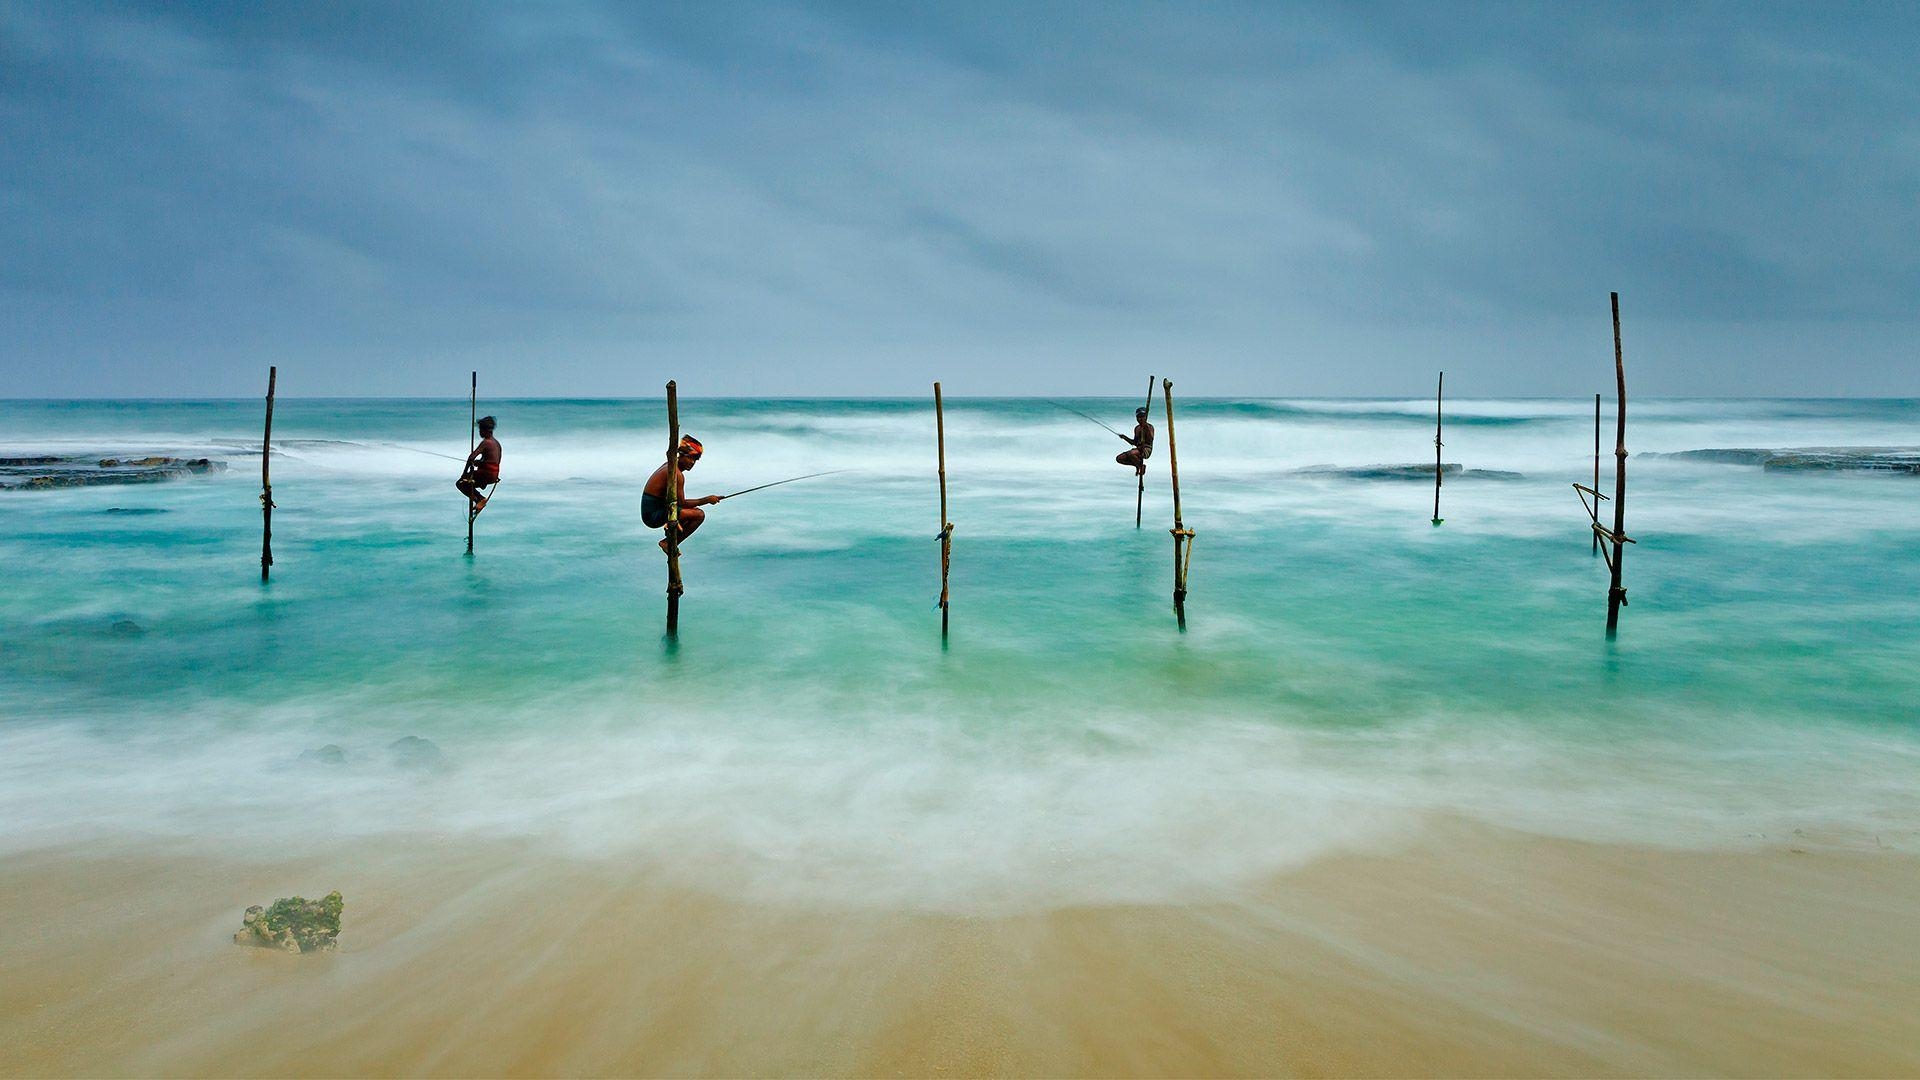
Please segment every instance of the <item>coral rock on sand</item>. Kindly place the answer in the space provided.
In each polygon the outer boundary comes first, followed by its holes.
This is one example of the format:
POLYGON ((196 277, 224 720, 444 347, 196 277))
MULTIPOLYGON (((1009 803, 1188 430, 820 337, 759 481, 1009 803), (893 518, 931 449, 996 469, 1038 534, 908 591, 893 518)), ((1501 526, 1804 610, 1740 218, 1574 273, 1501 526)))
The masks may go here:
POLYGON ((336 890, 319 900, 309 901, 299 896, 278 899, 270 907, 250 906, 243 915, 243 930, 234 935, 235 944, 278 949, 294 953, 335 949, 344 905, 342 895, 336 890))

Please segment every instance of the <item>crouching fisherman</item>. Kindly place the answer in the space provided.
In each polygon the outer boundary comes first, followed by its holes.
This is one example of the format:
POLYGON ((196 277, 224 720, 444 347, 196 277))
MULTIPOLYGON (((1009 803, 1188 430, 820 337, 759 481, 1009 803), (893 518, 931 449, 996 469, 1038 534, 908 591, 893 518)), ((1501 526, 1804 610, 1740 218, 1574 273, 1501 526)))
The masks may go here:
MULTIPOLYGON (((688 434, 680 440, 673 477, 673 489, 678 494, 677 541, 683 543, 704 522, 704 511, 699 508, 718 504, 725 496, 715 495, 694 499, 687 498, 684 473, 695 466, 703 453, 703 444, 688 434)), ((643 522, 648 528, 665 528, 669 519, 667 496, 669 476, 667 464, 663 463, 650 477, 643 491, 641 506, 643 522)), ((659 542, 663 551, 667 549, 667 538, 659 542)))
POLYGON ((501 445, 494 437, 496 422, 493 416, 478 418, 476 423, 481 439, 467 460, 462 476, 456 483, 457 489, 470 500, 470 515, 476 515, 487 505, 488 497, 481 490, 498 484, 500 479, 501 445))
POLYGON ((1136 425, 1132 437, 1121 436, 1134 447, 1115 456, 1117 463, 1134 467, 1137 476, 1144 476, 1146 470, 1145 461, 1151 456, 1155 431, 1154 427, 1148 421, 1148 410, 1143 407, 1136 410, 1136 425))

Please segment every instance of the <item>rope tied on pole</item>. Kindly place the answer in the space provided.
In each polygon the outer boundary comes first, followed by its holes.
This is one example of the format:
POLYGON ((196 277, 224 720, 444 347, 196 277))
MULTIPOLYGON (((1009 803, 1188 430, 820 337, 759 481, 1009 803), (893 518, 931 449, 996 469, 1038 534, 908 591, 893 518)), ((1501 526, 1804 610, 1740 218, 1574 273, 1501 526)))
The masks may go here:
POLYGON ((277 379, 277 366, 269 366, 269 383, 265 401, 265 417, 262 446, 262 491, 260 495, 263 519, 262 552, 260 562, 262 583, 269 579, 269 569, 274 563, 271 547, 271 513, 276 507, 271 496, 270 467, 272 449, 271 434, 277 379))
MULTIPOLYGON (((471 372, 470 391, 470 413, 468 470, 472 470, 472 462, 477 436, 477 370, 471 372)), ((474 523, 478 513, 475 502, 470 499, 467 518, 466 554, 472 556, 474 548, 474 523)))
POLYGON ((665 534, 668 571, 666 632, 669 637, 677 636, 679 600, 684 591, 679 558, 679 511, 680 493, 678 461, 681 442, 677 409, 677 383, 670 379, 665 386, 670 437, 666 453, 666 493, 667 515, 665 534))
POLYGON ((941 528, 936 538, 941 544, 941 587, 938 605, 941 615, 942 641, 946 641, 949 632, 950 604, 949 582, 951 559, 951 541, 954 527, 948 516, 948 507, 944 447, 944 411, 941 384, 936 381, 933 385, 936 414, 937 470, 939 488, 941 528))
POLYGON ((1194 531, 1184 526, 1179 481, 1173 401, 1171 380, 1163 379, 1162 386, 1164 394, 1170 480, 1173 499, 1174 520, 1171 532, 1174 543, 1174 605, 1179 629, 1184 632, 1186 628, 1184 604, 1187 595, 1188 575, 1194 531))
POLYGON ((1433 442, 1435 448, 1434 503, 1431 524, 1436 527, 1440 526, 1444 520, 1440 515, 1440 505, 1443 470, 1442 457, 1442 428, 1443 424, 1442 407, 1444 388, 1444 370, 1439 375, 1436 392, 1436 432, 1433 442))
MULTIPOLYGON (((1144 460, 1141 464, 1141 469, 1137 474, 1136 511, 1136 528, 1141 528, 1144 494, 1144 460)), ((1155 378, 1149 374, 1148 389, 1144 406, 1149 419, 1151 406, 1153 402, 1153 394, 1155 378)))
POLYGON ((1626 605, 1626 590, 1623 583, 1624 544, 1632 542, 1624 532, 1624 509, 1627 465, 1626 426, 1627 397, 1618 292, 1610 293, 1612 316, 1617 394, 1616 423, 1616 468, 1613 504, 1613 526, 1608 535, 1613 550, 1607 562, 1610 572, 1606 637, 1610 641, 1616 637, 1619 608, 1626 605))

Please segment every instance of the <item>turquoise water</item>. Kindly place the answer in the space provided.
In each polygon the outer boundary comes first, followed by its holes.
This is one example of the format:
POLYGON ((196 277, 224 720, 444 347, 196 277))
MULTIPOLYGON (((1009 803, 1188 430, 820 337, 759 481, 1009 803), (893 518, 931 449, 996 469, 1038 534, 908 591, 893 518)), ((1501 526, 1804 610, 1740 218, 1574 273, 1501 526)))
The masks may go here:
MULTIPOLYGON (((1197 532, 1186 635, 1173 625, 1164 423, 1140 531, 1118 439, 1038 400, 948 400, 947 432, 954 543, 952 641, 941 647, 932 402, 686 400, 681 422, 709 448, 690 486, 705 495, 826 468, 848 471, 724 502, 687 547, 680 641, 662 641, 664 560, 637 518, 638 490, 666 442, 661 402, 496 401, 506 478, 466 558, 463 502, 450 486, 467 443, 466 401, 283 399, 276 408, 274 577, 258 582, 260 402, 0 402, 0 451, 214 456, 228 472, 144 487, 0 493, 0 854, 57 844, 295 848, 359 836, 521 836, 587 857, 635 860, 704 887, 813 902, 975 907, 1222 894, 1327 853, 1395 843, 1434 818, 1466 817, 1554 835, 1702 847, 1768 844, 1797 829, 1837 842, 1919 847, 1920 478, 1768 473, 1752 467, 1635 456, 1630 465, 1628 607, 1617 644, 1602 639, 1606 580, 1570 485, 1591 480, 1592 401, 1450 402, 1446 460, 1522 476, 1449 482, 1439 529, 1430 527, 1431 485, 1298 475, 1300 467, 1430 461, 1430 402, 1194 400, 1176 413, 1185 517, 1197 532), (405 734, 434 740, 448 767, 427 773, 394 766, 384 747, 405 734), (345 766, 301 763, 300 751, 331 742, 346 749, 345 766)), ((1659 401, 1634 408, 1629 443, 1635 454, 1728 446, 1912 445, 1920 402, 1659 401)), ((1124 429, 1133 401, 1069 401, 1124 429)))

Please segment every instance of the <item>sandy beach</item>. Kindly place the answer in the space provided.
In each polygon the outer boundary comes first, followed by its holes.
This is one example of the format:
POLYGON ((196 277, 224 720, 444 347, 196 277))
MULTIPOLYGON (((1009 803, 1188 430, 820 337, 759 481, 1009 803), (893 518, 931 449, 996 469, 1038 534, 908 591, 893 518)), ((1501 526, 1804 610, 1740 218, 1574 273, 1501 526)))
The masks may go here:
POLYGON ((1801 839, 1744 853, 1688 853, 1542 839, 1456 824, 1431 829, 1402 850, 1324 859, 1233 900, 1199 905, 1077 907, 981 918, 904 911, 751 906, 657 885, 646 871, 609 861, 550 858, 526 846, 414 840, 281 862, 259 852, 178 860, 72 849, 10 859, 0 873, 10 929, 0 949, 0 1065, 6 1075, 1575 1075, 1920 1075, 1920 923, 1910 917, 1920 858, 1801 839), (338 953, 293 956, 229 944, 245 903, 338 887, 350 905, 338 953))

